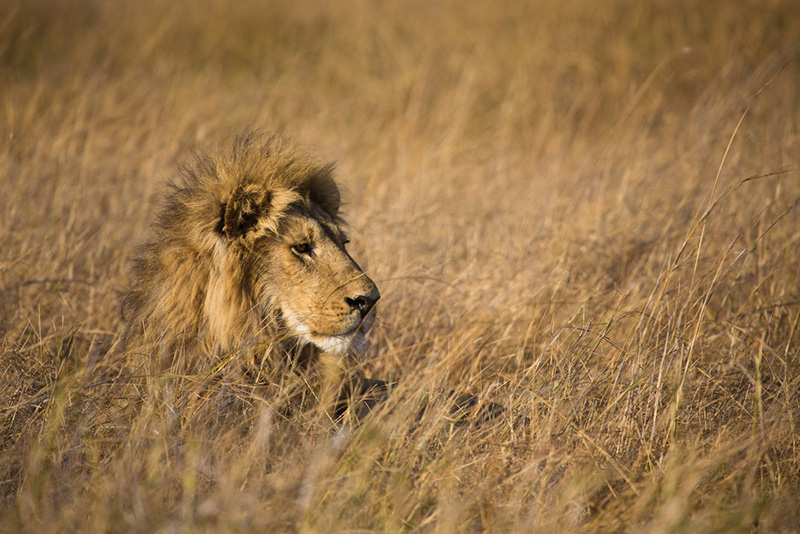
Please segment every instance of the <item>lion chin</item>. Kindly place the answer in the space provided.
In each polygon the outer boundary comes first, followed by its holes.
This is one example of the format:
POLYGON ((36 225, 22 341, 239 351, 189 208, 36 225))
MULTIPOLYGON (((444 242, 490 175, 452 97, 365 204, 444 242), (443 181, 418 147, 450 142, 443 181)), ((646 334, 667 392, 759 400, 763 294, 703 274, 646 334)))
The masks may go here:
POLYGON ((375 314, 370 314, 350 331, 340 334, 331 335, 314 332, 298 318, 297 314, 290 311, 284 314, 284 321, 297 338, 301 344, 309 344, 328 354, 341 357, 348 356, 363 356, 368 346, 366 335, 374 322, 375 314))
POLYGON ((358 356, 363 355, 366 349, 367 343, 365 336, 359 331, 348 336, 340 335, 332 336, 328 336, 309 333, 302 336, 302 339, 306 340, 324 352, 330 354, 337 356, 342 356, 353 355, 358 356))

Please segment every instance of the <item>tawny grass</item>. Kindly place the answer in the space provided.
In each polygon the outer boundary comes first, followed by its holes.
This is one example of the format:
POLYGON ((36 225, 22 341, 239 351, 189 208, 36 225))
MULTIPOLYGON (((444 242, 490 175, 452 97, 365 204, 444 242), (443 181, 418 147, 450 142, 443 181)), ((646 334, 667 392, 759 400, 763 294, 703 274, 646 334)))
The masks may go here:
POLYGON ((211 531, 770 532, 800 532, 798 432, 800 373, 800 92, 797 2, 589 1, 490 2, 354 1, 342 2, 2 0, 0 4, 0 430, 0 528, 12 531, 211 531), (138 377, 105 354, 122 328, 117 305, 135 245, 144 241, 166 182, 191 152, 248 127, 284 132, 337 162, 353 236, 351 251, 382 290, 381 313, 364 366, 367 375, 397 382, 389 400, 356 427, 327 425, 307 394, 290 411, 282 408, 303 386, 289 377, 265 394, 234 372, 235 361, 197 376, 138 377), (440 397, 449 390, 468 391, 505 407, 503 415, 485 423, 454 421, 440 397))

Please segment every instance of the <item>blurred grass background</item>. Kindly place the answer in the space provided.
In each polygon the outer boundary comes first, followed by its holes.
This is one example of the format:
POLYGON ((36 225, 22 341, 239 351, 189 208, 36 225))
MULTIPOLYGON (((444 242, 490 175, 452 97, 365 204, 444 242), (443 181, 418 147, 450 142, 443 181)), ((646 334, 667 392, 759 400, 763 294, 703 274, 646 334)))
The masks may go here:
POLYGON ((798 432, 800 372, 800 170, 800 5, 792 1, 451 1, 186 1, 0 0, 0 514, 8 531, 599 532, 800 532, 798 432), (250 127, 278 131, 313 146, 323 158, 336 160, 354 240, 350 249, 384 294, 365 369, 370 376, 400 381, 388 403, 351 432, 324 429, 302 414, 285 416, 248 384, 189 381, 167 401, 147 397, 104 365, 104 354, 121 328, 118 301, 134 246, 144 241, 166 182, 191 152, 250 127), (453 388, 505 406, 504 416, 483 425, 453 423, 435 393, 453 388), (420 405, 434 403, 419 420, 420 405))

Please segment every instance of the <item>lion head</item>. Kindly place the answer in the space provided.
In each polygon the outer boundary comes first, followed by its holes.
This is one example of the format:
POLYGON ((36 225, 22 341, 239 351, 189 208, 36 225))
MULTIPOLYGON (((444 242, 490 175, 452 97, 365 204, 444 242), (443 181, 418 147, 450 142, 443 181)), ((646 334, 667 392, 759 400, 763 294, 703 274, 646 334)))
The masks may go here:
POLYGON ((211 154, 199 154, 182 171, 182 179, 175 184, 155 224, 155 237, 140 250, 131 274, 131 288, 122 307, 128 320, 123 340, 128 345, 135 338, 157 342, 163 348, 196 347, 213 354, 256 346, 312 345, 322 351, 339 356, 363 351, 374 305, 380 297, 377 287, 346 251, 347 238, 340 212, 340 195, 332 176, 332 165, 319 164, 301 150, 279 138, 252 134, 238 138, 230 149, 211 154))

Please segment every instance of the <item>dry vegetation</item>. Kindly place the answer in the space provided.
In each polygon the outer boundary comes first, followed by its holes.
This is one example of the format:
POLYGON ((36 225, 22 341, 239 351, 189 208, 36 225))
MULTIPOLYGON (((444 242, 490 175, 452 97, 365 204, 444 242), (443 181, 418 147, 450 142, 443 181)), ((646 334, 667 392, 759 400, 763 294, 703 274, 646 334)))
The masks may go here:
POLYGON ((800 60, 800 5, 792 0, 597 2, 570 0, 504 2, 418 1, 199 1, 0 0, 0 531, 401 532, 800 532, 800 60), (285 132, 338 162, 354 239, 351 249, 382 290, 381 315, 365 365, 367 375, 398 381, 389 401, 355 429, 330 427, 309 403, 286 410, 282 399, 299 386, 291 379, 266 393, 222 367, 191 377, 141 377, 105 353, 120 331, 119 297, 136 244, 143 242, 167 181, 192 150, 253 126, 285 132), (505 415, 481 425, 452 421, 437 392, 465 390, 505 406, 505 415))

